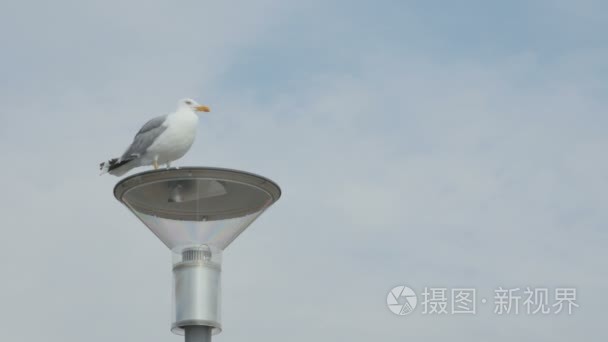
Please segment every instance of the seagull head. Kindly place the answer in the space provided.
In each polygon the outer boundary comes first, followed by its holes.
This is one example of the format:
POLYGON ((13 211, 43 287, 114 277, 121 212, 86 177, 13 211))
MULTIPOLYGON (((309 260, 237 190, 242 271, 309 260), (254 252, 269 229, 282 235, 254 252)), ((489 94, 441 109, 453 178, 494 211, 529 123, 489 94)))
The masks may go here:
POLYGON ((178 102, 178 109, 188 109, 195 112, 210 112, 210 108, 208 106, 202 105, 201 105, 194 100, 193 99, 185 98, 187 99, 183 99, 178 102))

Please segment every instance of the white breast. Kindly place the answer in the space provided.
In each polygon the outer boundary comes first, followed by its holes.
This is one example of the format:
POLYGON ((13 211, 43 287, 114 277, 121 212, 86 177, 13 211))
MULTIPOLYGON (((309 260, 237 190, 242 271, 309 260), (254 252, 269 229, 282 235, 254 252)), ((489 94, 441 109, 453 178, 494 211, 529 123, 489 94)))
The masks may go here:
POLYGON ((146 150, 146 159, 151 163, 156 159, 159 164, 165 164, 181 158, 190 148, 196 136, 198 120, 198 116, 191 111, 181 111, 169 115, 165 123, 166 129, 150 147, 146 150))

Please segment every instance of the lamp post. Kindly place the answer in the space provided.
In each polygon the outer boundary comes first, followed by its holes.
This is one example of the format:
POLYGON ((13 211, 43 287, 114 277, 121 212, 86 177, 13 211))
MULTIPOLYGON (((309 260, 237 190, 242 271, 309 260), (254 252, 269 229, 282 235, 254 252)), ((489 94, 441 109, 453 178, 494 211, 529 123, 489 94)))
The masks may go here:
POLYGON ((222 251, 260 215, 281 196, 281 191, 277 184, 266 178, 242 171, 216 168, 187 167, 183 168, 149 171, 133 175, 120 181, 114 189, 114 196, 129 208, 172 252, 173 260, 173 318, 171 329, 174 333, 185 335, 186 342, 211 341, 211 335, 221 332, 220 305, 220 283, 222 263, 222 251))

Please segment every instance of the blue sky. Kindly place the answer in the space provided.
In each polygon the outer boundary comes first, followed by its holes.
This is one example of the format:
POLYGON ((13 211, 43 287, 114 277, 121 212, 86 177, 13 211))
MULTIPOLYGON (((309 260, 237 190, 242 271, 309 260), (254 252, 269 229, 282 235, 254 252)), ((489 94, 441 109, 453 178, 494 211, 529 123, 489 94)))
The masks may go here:
POLYGON ((277 340, 439 340, 570 340, 583 336, 590 341, 603 341, 608 274, 605 270, 608 212, 607 112, 608 74, 608 7, 604 1, 377 1, 373 2, 315 1, 304 2, 267 0, 223 2, 192 1, 0 2, 0 142, 4 152, 2 208, 6 243, 0 251, 0 265, 6 280, 0 283, 0 339, 17 341, 43 338, 53 341, 74 341, 93 328, 92 341, 145 339, 151 341, 182 340, 170 333, 170 252, 113 198, 111 190, 118 179, 98 176, 97 163, 120 154, 146 119, 172 111, 179 98, 192 97, 214 109, 201 119, 197 141, 179 165, 217 166, 259 173, 280 183, 284 197, 230 246, 224 254, 223 329, 217 341, 252 339, 277 340), (395 285, 407 285, 420 292, 425 287, 472 287, 489 299, 495 287, 573 287, 578 289, 580 309, 573 315, 498 317, 488 305, 473 317, 395 316, 386 308, 386 294, 395 285), (31 328, 32 311, 44 318, 31 328))

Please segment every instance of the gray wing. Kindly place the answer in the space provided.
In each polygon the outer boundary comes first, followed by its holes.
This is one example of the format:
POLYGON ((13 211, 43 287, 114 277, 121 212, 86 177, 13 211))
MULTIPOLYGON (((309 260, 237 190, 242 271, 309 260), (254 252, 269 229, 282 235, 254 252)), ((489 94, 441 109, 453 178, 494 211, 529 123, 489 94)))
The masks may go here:
POLYGON ((167 115, 154 118, 147 122, 139 131, 134 138, 133 142, 120 159, 123 160, 133 159, 139 157, 145 153, 147 149, 156 139, 156 138, 166 130, 166 126, 162 125, 167 120, 167 115))

